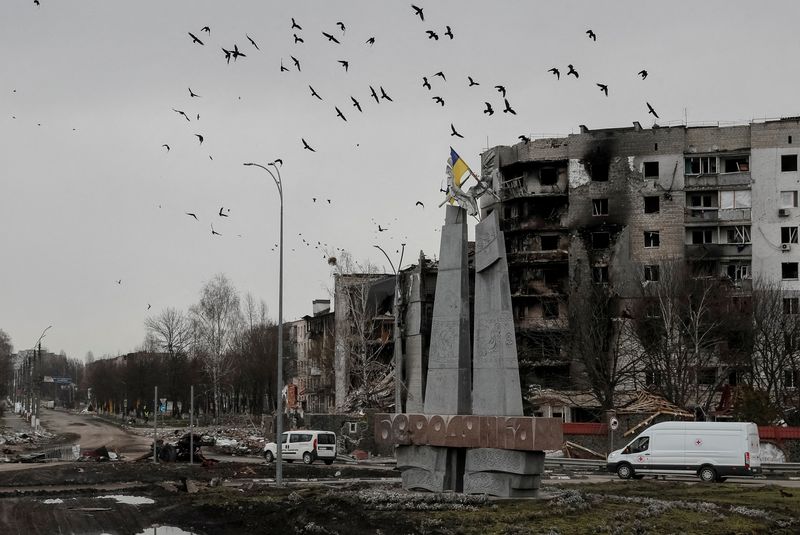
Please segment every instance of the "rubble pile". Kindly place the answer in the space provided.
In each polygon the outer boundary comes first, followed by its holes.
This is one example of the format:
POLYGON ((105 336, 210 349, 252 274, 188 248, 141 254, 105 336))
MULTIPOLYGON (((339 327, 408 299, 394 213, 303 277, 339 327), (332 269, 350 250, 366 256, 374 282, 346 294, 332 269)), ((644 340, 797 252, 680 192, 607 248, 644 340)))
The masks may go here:
MULTIPOLYGON (((195 446, 200 446, 212 448, 213 452, 232 455, 261 455, 266 442, 263 436, 258 436, 252 427, 227 427, 207 426, 194 428, 195 436, 195 446)), ((159 437, 164 437, 167 442, 176 442, 180 436, 186 433, 187 428, 169 428, 163 429, 159 428, 159 437)), ((152 429, 142 428, 131 428, 130 430, 142 436, 152 436, 152 429)))

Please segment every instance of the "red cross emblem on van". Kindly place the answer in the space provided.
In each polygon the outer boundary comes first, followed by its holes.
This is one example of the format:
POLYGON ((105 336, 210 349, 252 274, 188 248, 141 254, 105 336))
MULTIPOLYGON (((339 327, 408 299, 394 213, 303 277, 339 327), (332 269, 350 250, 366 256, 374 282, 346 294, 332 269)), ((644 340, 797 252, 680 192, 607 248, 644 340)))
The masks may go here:
POLYGON ((702 440, 698 438, 698 439, 695 440, 695 445, 698 446, 698 447, 702 445, 702 440))

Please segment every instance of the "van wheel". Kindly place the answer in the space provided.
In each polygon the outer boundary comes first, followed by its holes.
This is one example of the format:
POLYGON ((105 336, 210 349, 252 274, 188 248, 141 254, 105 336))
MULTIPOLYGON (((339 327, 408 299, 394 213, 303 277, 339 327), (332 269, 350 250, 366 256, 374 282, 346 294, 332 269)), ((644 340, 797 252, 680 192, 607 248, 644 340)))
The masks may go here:
POLYGON ((620 479, 630 479, 634 474, 632 467, 626 463, 621 463, 617 468, 617 474, 620 479))
POLYGON ((716 473, 713 467, 707 465, 702 467, 699 471, 698 475, 701 481, 708 483, 713 482, 717 479, 716 473))
POLYGON ((271 451, 266 451, 264 455, 264 457, 266 461, 266 463, 270 464, 271 463, 274 461, 274 456, 271 451))
POLYGON ((313 462, 313 457, 310 452, 305 452, 303 455, 303 462, 308 465, 312 464, 313 462))
POLYGON ((324 462, 326 465, 331 465, 333 462, 333 460, 332 459, 328 459, 324 460, 324 462))

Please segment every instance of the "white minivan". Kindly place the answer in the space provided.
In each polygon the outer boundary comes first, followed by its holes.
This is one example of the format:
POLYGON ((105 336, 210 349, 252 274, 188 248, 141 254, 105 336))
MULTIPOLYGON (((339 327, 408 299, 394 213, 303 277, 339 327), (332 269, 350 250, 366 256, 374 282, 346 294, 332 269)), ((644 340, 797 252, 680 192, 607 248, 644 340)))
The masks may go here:
MULTIPOLYGON (((332 432, 313 430, 296 430, 282 433, 282 459, 290 463, 296 460, 301 460, 306 464, 310 464, 318 459, 323 460, 328 465, 333 463, 337 455, 337 448, 336 435, 332 432)), ((264 449, 264 456, 267 462, 271 463, 277 456, 277 446, 275 442, 269 442, 264 449)))
POLYGON ((638 479, 647 474, 696 474, 703 482, 724 481, 729 476, 751 476, 761 473, 761 464, 759 454, 760 445, 757 425, 753 423, 727 422, 687 422, 675 421, 655 424, 641 433, 626 446, 609 454, 607 460, 607 469, 622 479, 638 479))

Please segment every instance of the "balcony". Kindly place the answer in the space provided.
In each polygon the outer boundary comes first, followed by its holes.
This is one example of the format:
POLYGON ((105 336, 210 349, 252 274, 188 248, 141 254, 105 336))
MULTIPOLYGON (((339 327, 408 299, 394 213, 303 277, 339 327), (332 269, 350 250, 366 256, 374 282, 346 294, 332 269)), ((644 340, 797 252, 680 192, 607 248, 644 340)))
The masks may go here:
POLYGON ((507 254, 508 263, 533 264, 538 263, 561 262, 568 262, 568 250, 564 249, 558 249, 556 250, 534 251, 514 251, 507 254))
POLYGON ((501 230, 505 232, 526 231, 553 230, 558 230, 566 228, 565 222, 567 214, 565 209, 563 214, 559 212, 550 214, 546 217, 536 215, 525 217, 508 217, 503 219, 500 224, 501 230))
POLYGON ((689 258, 695 260, 710 258, 748 258, 752 256, 752 244, 705 243, 707 244, 686 244, 686 253, 689 258))
POLYGON ((520 198, 536 196, 567 196, 567 189, 566 185, 557 183, 553 184, 526 183, 524 176, 519 176, 502 182, 500 186, 500 195, 501 201, 505 201, 516 198, 520 198))
POLYGON ((685 223, 690 224, 703 224, 713 222, 739 222, 737 221, 748 222, 751 220, 751 208, 739 208, 721 209, 717 207, 687 207, 685 210, 685 223))
POLYGON ((738 186, 750 186, 752 182, 750 171, 742 171, 738 172, 715 174, 685 175, 685 189, 689 190, 694 189, 715 189, 738 186))

